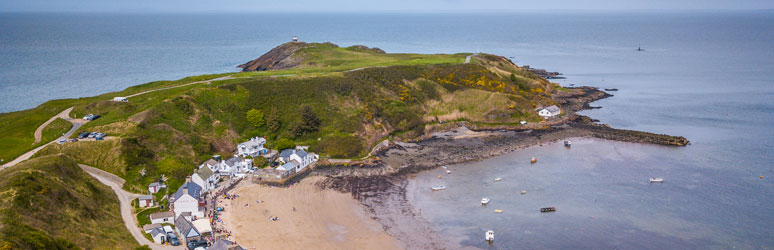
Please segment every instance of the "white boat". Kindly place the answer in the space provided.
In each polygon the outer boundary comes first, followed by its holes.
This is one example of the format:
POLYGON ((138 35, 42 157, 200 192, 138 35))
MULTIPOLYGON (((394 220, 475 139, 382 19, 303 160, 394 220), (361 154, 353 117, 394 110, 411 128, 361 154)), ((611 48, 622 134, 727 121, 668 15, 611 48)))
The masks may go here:
POLYGON ((527 191, 526 190, 522 190, 521 193, 522 194, 526 194, 527 191))
POLYGON ((498 177, 493 180, 495 181, 501 181, 501 179, 502 178, 498 177))
POLYGON ((450 170, 446 170, 446 172, 447 174, 451 174, 451 171, 450 170))
POLYGON ((567 147, 571 147, 572 142, 569 140, 565 140, 564 143, 565 146, 567 147))
POLYGON ((444 169, 446 169, 448 167, 446 166, 440 166, 444 169))
POLYGON ((660 183, 663 182, 663 178, 650 178, 650 181, 651 183, 656 182, 660 183))
POLYGON ((481 204, 483 205, 487 205, 490 201, 490 199, 486 197, 484 197, 483 199, 482 197, 481 204))
POLYGON ((533 163, 533 164, 537 162, 537 157, 532 157, 531 159, 531 163, 533 163))
POLYGON ((433 191, 437 191, 446 189, 447 188, 443 185, 439 185, 441 186, 433 186, 432 189, 433 191))
POLYGON ((494 240, 494 231, 492 230, 490 230, 485 233, 485 240, 488 242, 493 242, 494 240))

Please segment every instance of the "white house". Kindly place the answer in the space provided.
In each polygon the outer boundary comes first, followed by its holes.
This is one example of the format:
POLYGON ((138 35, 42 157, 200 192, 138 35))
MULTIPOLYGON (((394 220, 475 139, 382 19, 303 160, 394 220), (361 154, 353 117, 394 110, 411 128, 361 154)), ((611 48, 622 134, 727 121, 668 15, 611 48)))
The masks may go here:
POLYGON ((299 165, 297 161, 291 161, 279 166, 276 168, 274 169, 281 171, 296 171, 297 168, 299 168, 299 165))
POLYGON ((151 230, 150 234, 152 237, 154 242, 158 244, 161 244, 166 241, 166 236, 167 238, 166 232, 161 228, 156 228, 152 230, 151 230))
POLYGON ((280 154, 279 160, 285 164, 281 167, 291 167, 291 165, 286 165, 295 161, 294 165, 294 169, 296 172, 301 170, 313 163, 317 161, 320 157, 315 154, 311 153, 307 153, 304 149, 284 149, 280 154))
POLYGON ((268 153, 268 149, 264 148, 266 141, 264 138, 258 137, 254 137, 247 141, 237 145, 238 155, 245 157, 249 156, 256 157, 268 153))
POLYGON ((138 197, 138 203, 139 207, 147 207, 154 206, 153 200, 153 196, 149 195, 143 195, 138 197))
POLYGON ((174 212, 176 217, 179 217, 182 213, 186 212, 190 212, 192 216, 197 217, 204 217, 203 208, 199 206, 200 202, 200 196, 202 191, 202 187, 193 182, 187 182, 183 184, 171 198, 172 205, 172 209, 174 212))
MULTIPOLYGON (((204 192, 214 189, 216 185, 220 179, 220 175, 215 174, 209 167, 203 166, 195 172, 192 176, 191 180, 202 188, 204 192)), ((206 165, 207 163, 201 164, 206 165)))
POLYGON ((201 235, 196 229, 191 222, 182 216, 178 216, 175 222, 175 229, 180 237, 183 239, 186 244, 191 240, 201 240, 201 235))
POLYGON ((213 171, 214 172, 216 172, 217 169, 220 161, 220 156, 218 155, 214 155, 213 158, 206 161, 199 166, 200 169, 204 167, 206 167, 213 171))
POLYGON ((545 118, 549 118, 557 116, 560 114, 561 114, 561 110, 555 105, 554 105, 541 109, 538 111, 538 115, 545 118))
POLYGON ((164 183, 157 181, 149 184, 148 189, 148 191, 152 194, 156 193, 160 191, 160 189, 166 188, 166 186, 164 183))
POLYGON ((152 224, 153 223, 155 224, 170 223, 170 224, 174 223, 175 213, 171 211, 167 211, 165 212, 158 212, 154 213, 149 216, 152 224))
POLYGON ((221 176, 234 176, 241 177, 243 176, 252 169, 252 160, 236 157, 232 157, 220 163, 216 172, 221 176))

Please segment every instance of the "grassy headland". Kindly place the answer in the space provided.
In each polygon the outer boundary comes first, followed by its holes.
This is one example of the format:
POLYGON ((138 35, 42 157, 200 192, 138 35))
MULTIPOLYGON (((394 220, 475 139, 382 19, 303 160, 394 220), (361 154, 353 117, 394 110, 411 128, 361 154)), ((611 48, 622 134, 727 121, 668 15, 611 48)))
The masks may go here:
MULTIPOLYGON (((201 162, 214 154, 231 155, 237 143, 253 136, 266 136, 271 147, 280 142, 311 146, 311 151, 333 158, 358 158, 366 155, 373 145, 384 139, 408 139, 423 136, 427 125, 451 121, 467 121, 482 126, 489 124, 517 124, 520 120, 539 121, 534 111, 535 106, 556 104, 552 96, 555 85, 515 65, 503 57, 485 54, 393 54, 362 46, 342 48, 329 43, 296 45, 290 43, 277 48, 294 48, 289 51, 275 49, 263 56, 257 67, 276 67, 265 71, 235 73, 231 79, 157 91, 129 98, 129 103, 110 102, 113 96, 124 96, 148 90, 221 77, 227 74, 193 77, 171 82, 154 82, 95 97, 53 101, 31 110, 16 112, 21 114, 35 114, 38 118, 25 124, 6 118, 8 114, 0 114, 0 121, 10 124, 0 129, 12 130, 12 126, 21 126, 23 131, 30 130, 29 135, 14 130, 22 138, 31 137, 35 127, 64 108, 76 106, 71 114, 81 116, 88 113, 102 114, 102 118, 84 125, 79 131, 100 131, 119 138, 102 142, 80 142, 52 146, 39 152, 37 156, 63 153, 76 161, 108 171, 127 180, 125 189, 138 191, 161 174, 171 178, 171 190, 201 162), (471 56, 471 63, 464 64, 466 56, 471 56), (256 116, 247 120, 248 111, 256 116), (140 174, 144 168, 146 176, 140 174)), ((30 147, 17 147, 17 155, 30 147)))

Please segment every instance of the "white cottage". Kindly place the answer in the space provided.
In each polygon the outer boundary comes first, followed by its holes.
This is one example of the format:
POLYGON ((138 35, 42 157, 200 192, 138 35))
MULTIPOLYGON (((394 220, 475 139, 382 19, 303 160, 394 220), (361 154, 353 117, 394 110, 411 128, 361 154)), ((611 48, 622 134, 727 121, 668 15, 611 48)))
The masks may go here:
POLYGON ((238 155, 244 157, 250 156, 251 157, 255 157, 263 155, 268 153, 268 149, 264 148, 266 141, 264 138, 258 137, 254 137, 247 141, 239 144, 237 147, 238 155))
POLYGON ((157 212, 149 215, 151 222, 151 223, 155 224, 170 223, 174 223, 175 213, 171 211, 167 211, 163 212, 157 212))
POLYGON ((193 182, 187 182, 182 185, 172 197, 172 209, 174 212, 176 217, 180 216, 183 212, 189 212, 192 216, 197 217, 204 217, 204 208, 199 206, 200 202, 200 198, 202 190, 201 186, 200 186, 193 182))
POLYGON ((561 110, 555 105, 553 105, 539 110, 538 113, 538 115, 545 118, 549 118, 557 116, 561 114, 561 110))
POLYGON ((284 163, 282 166, 284 168, 293 168, 291 169, 285 169, 288 170, 294 170, 297 172, 317 161, 320 157, 315 154, 309 153, 302 149, 286 149, 281 152, 279 157, 280 161, 284 163))
POLYGON ((149 193, 153 194, 159 192, 161 189, 166 188, 166 185, 163 183, 159 181, 157 181, 149 184, 148 189, 149 193))
POLYGON ((215 171, 221 176, 229 176, 234 177, 232 176, 243 177, 247 173, 252 170, 252 160, 248 159, 245 159, 237 157, 233 157, 221 162, 218 166, 218 169, 215 171))
POLYGON ((202 188, 204 192, 214 189, 216 184, 220 181, 220 175, 214 173, 209 167, 203 166, 208 163, 204 163, 192 176, 191 180, 202 188))
POLYGON ((154 206, 153 200, 153 196, 149 195, 143 195, 138 197, 138 203, 139 207, 147 207, 154 206))

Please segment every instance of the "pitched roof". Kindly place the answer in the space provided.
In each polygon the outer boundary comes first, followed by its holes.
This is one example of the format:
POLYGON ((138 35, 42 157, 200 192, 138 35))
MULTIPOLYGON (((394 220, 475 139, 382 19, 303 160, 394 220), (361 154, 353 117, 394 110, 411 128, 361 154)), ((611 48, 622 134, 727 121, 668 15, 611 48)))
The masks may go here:
POLYGON ((208 250, 245 250, 242 247, 237 245, 236 247, 229 249, 229 246, 232 246, 233 244, 232 242, 227 240, 222 239, 220 240, 219 240, 209 247, 208 250))
POLYGON ((174 199, 176 200, 183 196, 184 192, 184 188, 187 187, 187 193, 193 197, 193 198, 198 199, 202 188, 197 184, 192 182, 187 182, 182 185, 177 191, 174 195, 174 199))
POLYGON ((241 161, 241 159, 237 157, 233 157, 228 159, 224 163, 230 167, 231 167, 235 166, 237 163, 241 161))
POLYGON ((288 157, 294 153, 295 153, 295 150, 293 149, 285 149, 280 152, 280 157, 288 157))
POLYGON ((204 163, 211 166, 214 166, 218 164, 218 162, 213 159, 210 159, 204 163))
POLYGON ((151 220, 163 218, 172 217, 174 218, 175 214, 173 211, 168 211, 164 212, 159 212, 153 213, 149 216, 151 220))
POLYGON ((550 112, 558 112, 561 110, 555 105, 554 105, 544 108, 550 112))
POLYGON ((293 161, 288 162, 282 165, 281 167, 286 170, 290 170, 294 169, 299 165, 297 161, 293 160, 293 161))
POLYGON ((250 148, 255 147, 262 147, 266 142, 266 140, 264 138, 260 137, 254 137, 247 141, 239 144, 239 146, 242 146, 250 148))
POLYGON ((308 153, 306 151, 302 150, 299 150, 295 152, 295 154, 302 158, 305 158, 303 157, 307 156, 308 153))
POLYGON ((137 198, 140 200, 153 200, 153 196, 151 195, 142 195, 137 198))
POLYGON ((156 223, 152 224, 143 225, 143 231, 146 231, 154 229, 160 228, 164 227, 160 224, 156 223))
POLYGON ((150 234, 154 237, 155 237, 160 234, 163 235, 167 234, 166 233, 162 228, 153 228, 155 229, 151 230, 150 234))
POLYGON ((198 170, 197 173, 203 180, 207 180, 208 178, 214 174, 214 173, 211 169, 207 167, 203 167, 198 170))
POLYGON ((160 186, 160 183, 158 182, 153 182, 149 184, 149 187, 155 187, 160 186))
MULTIPOLYGON (((177 230, 181 233, 181 237, 186 238, 187 238, 187 236, 191 230, 196 230, 193 226, 191 222, 190 222, 181 215, 175 220, 175 226, 177 230)), ((198 234, 198 231, 195 232, 198 234)))

